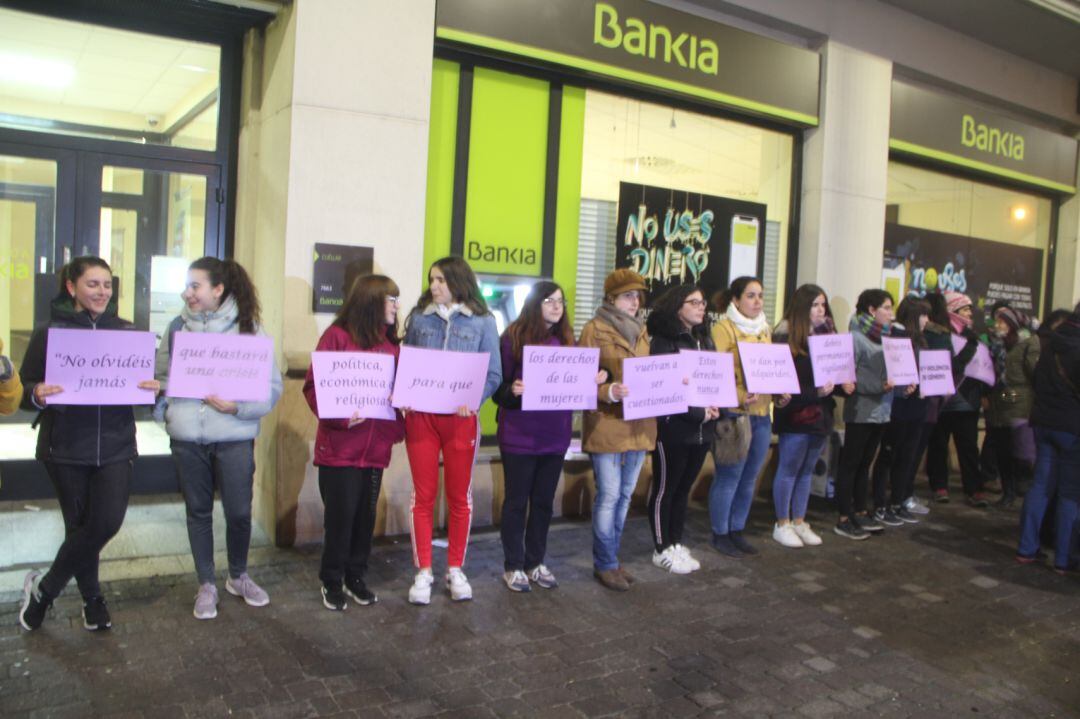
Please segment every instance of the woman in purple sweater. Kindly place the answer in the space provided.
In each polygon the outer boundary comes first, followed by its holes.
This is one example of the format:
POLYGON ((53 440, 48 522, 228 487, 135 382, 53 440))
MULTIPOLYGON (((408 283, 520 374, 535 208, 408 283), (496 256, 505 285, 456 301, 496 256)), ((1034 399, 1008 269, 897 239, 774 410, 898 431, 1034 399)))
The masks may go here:
MULTIPOLYGON (((547 536, 553 509, 554 496, 571 436, 572 414, 571 410, 525 411, 521 409, 524 389, 522 352, 526 345, 574 346, 573 332, 565 311, 566 302, 561 288, 553 282, 541 281, 533 286, 518 318, 504 331, 500 343, 503 375, 503 382, 492 398, 499 407, 497 436, 504 472, 504 500, 502 508, 501 535, 504 551, 504 581, 512 592, 528 592, 532 582, 543 588, 555 588, 558 582, 544 563, 547 536)), ((598 384, 606 379, 606 372, 601 371, 597 377, 598 384)))

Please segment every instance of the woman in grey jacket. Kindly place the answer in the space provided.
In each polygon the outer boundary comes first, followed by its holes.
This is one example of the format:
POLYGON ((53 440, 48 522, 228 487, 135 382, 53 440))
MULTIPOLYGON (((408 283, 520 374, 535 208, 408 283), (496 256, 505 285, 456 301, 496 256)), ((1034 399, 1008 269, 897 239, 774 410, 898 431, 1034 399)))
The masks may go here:
MULTIPOLYGON (((226 540, 229 574, 225 583, 226 590, 252 606, 266 606, 270 601, 267 593, 247 575, 247 561, 251 530, 251 514, 254 468, 254 443, 262 417, 269 413, 282 393, 282 380, 275 361, 271 377, 270 399, 258 402, 232 402, 211 394, 203 399, 168 398, 161 403, 174 459, 186 505, 188 534, 200 586, 195 599, 194 616, 198 619, 211 619, 217 616, 218 595, 215 580, 212 516, 215 484, 220 494, 226 521, 226 540)), ((173 336, 176 331, 236 334, 263 334, 259 326, 260 308, 256 289, 241 264, 206 256, 191 264, 182 297, 187 305, 166 331, 157 354, 157 376, 164 390, 167 384, 173 336)))

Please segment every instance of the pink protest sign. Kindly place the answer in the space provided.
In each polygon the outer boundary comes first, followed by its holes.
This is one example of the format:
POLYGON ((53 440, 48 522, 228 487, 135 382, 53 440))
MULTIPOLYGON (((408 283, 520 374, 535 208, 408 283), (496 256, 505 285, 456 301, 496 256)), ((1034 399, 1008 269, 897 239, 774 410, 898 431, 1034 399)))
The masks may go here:
MULTIPOLYGON (((993 387, 996 383, 996 374, 992 357, 987 346, 978 341, 976 352, 964 370, 964 375, 983 382, 993 387)), ((951 337, 954 354, 958 354, 966 347, 967 340, 959 335, 953 333, 951 337)))
POLYGON ((901 387, 919 383, 919 371, 910 338, 902 337, 882 337, 882 342, 887 378, 894 386, 901 387))
POLYGON ((683 366, 683 374, 690 379, 686 389, 688 405, 695 407, 715 407, 728 408, 738 406, 738 402, 734 372, 734 354, 711 351, 680 350, 680 356, 683 366))
POLYGON ((85 330, 50 328, 48 332, 45 383, 62 387, 64 391, 48 398, 50 405, 119 405, 154 404, 156 394, 151 390, 138 389, 137 383, 154 379, 154 361, 156 338, 153 333, 115 330, 85 330))
POLYGON ((394 378, 394 359, 392 355, 377 353, 327 351, 311 353, 313 376, 319 415, 320 419, 340 419, 351 418, 355 413, 358 417, 393 420, 397 416, 390 402, 394 378))
POLYGON ((923 350, 919 354, 920 395, 924 397, 937 396, 947 396, 955 393, 955 389, 952 372, 952 354, 947 350, 923 350))
POLYGON ((271 374, 273 370, 273 339, 257 335, 178 331, 173 336, 170 367, 166 395, 170 397, 202 399, 213 394, 227 401, 268 401, 271 393, 271 374))
POLYGON ((680 360, 680 355, 672 354, 646 357, 623 358, 623 382, 630 391, 629 395, 622 399, 624 419, 628 420, 684 413, 688 410, 686 395, 686 385, 682 382, 685 376, 680 360))
POLYGON ((544 346, 524 346, 523 351, 523 380, 522 410, 595 410, 597 405, 597 393, 596 376, 599 371, 599 349, 544 346))
POLYGON ((476 412, 480 407, 490 359, 488 353, 472 353, 448 351, 402 346, 392 400, 392 406, 437 414, 454 414, 460 406, 466 406, 476 412))
POLYGON ((808 339, 809 352, 813 371, 815 387, 823 387, 829 384, 839 385, 856 381, 855 363, 852 338, 850 334, 827 334, 825 335, 811 335, 808 339))
POLYGON ((756 394, 796 394, 801 392, 796 370, 789 346, 785 344, 738 342, 739 354, 748 393, 756 394))

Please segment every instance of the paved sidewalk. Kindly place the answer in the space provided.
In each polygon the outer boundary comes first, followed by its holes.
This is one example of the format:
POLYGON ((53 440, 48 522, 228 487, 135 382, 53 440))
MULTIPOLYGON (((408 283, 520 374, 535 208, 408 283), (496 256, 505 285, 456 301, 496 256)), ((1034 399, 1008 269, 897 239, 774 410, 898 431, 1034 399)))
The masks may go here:
MULTIPOLYGON (((440 591, 426 609, 408 605, 405 598, 411 573, 408 543, 378 545, 370 584, 381 596, 375 607, 352 606, 343 614, 323 610, 317 592, 318 549, 273 552, 251 571, 273 597, 270 607, 252 610, 223 592, 218 619, 201 622, 192 619, 193 578, 175 576, 113 582, 106 587, 116 626, 110 633, 84 632, 71 587, 41 630, 29 635, 16 628, 16 603, 7 600, 0 610, 0 716, 248 717, 593 716, 646 717, 719 716, 1080 717, 1080 580, 1011 562, 1017 513, 936 506, 928 521, 857 543, 823 532, 826 544, 816 549, 784 550, 767 538, 770 508, 759 501, 749 534, 763 551, 759 557, 732 562, 706 548, 707 515, 700 507, 692 511, 689 541, 705 567, 691 576, 670 576, 651 566, 647 522, 638 514, 628 522, 622 557, 640 582, 626 595, 603 590, 591 577, 590 530, 586 522, 564 522, 552 530, 548 562, 563 584, 559 589, 514 596, 500 582, 502 555, 496 533, 473 535, 467 564, 476 600, 455 605, 440 591)), ((823 506, 810 514, 818 530, 829 530, 831 515, 823 506)))

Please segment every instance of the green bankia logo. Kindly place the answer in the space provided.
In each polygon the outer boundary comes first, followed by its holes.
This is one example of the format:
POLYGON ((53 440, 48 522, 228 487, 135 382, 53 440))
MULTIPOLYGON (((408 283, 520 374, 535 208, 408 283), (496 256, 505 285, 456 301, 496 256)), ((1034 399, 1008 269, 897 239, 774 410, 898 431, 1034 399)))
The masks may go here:
POLYGON ((1018 133, 1003 130, 978 122, 971 114, 963 114, 962 121, 961 143, 967 147, 973 147, 982 151, 1019 161, 1024 161, 1025 138, 1018 133))
POLYGON ((600 2, 595 4, 594 29, 594 44, 611 49, 621 48, 629 54, 674 64, 709 75, 718 75, 718 47, 713 40, 684 32, 673 35, 671 30, 664 25, 648 23, 638 18, 629 16, 620 22, 618 10, 610 4, 600 2))

